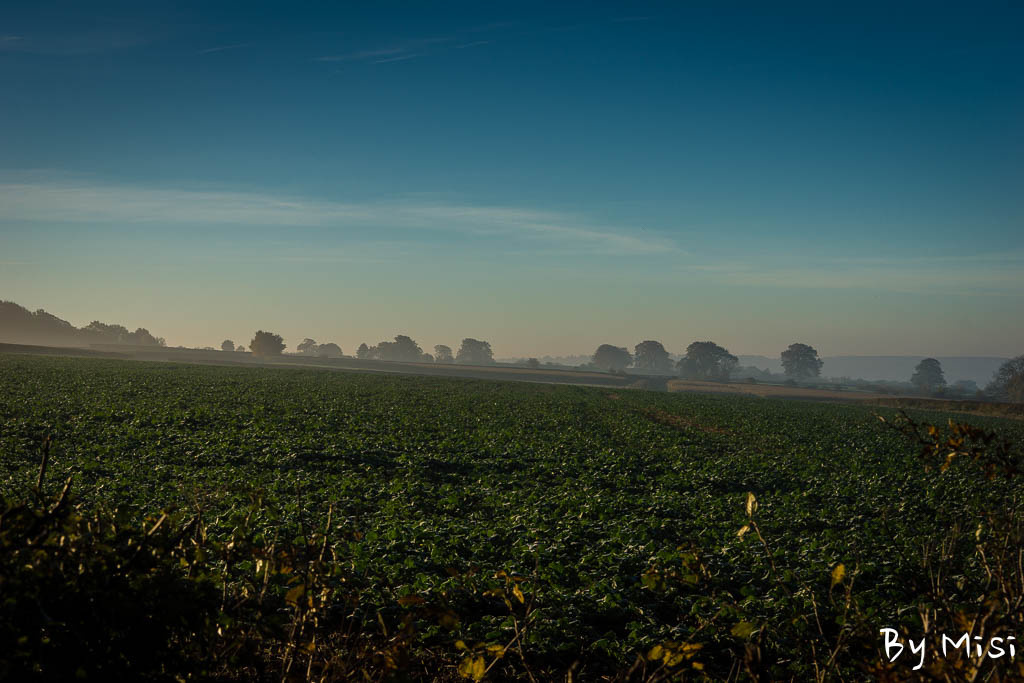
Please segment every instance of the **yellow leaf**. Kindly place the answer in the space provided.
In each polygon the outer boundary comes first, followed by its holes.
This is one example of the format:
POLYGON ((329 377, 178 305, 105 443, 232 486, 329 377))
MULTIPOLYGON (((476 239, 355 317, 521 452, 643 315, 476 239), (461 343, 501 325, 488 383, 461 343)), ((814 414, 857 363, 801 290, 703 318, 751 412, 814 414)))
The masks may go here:
POLYGON ((737 535, 740 539, 741 538, 747 533, 751 530, 749 525, 744 525, 738 530, 737 535))
POLYGON ((293 605, 297 605, 299 599, 303 594, 305 590, 304 584, 299 584, 287 592, 285 598, 286 602, 293 605))
POLYGON ((455 644, 456 649, 459 650, 468 650, 468 647, 463 640, 457 640, 455 644))
POLYGON ((746 512, 748 517, 752 517, 756 511, 758 506, 757 500, 752 492, 748 492, 746 500, 746 512))
POLYGON ((497 655, 499 657, 503 655, 505 651, 504 645, 497 644, 487 645, 487 651, 497 655))
POLYGON ((664 648, 660 645, 656 645, 650 649, 647 656, 648 660, 655 661, 661 659, 664 653, 664 648))
POLYGON ((831 586, 833 587, 842 582, 846 572, 844 563, 840 563, 835 566, 831 573, 831 586))
POLYGON ((733 626, 730 631, 732 635, 741 638, 746 638, 754 631, 754 627, 750 622, 742 621, 733 626))
POLYGON ((695 661, 691 663, 691 665, 695 670, 701 671, 704 669, 704 665, 700 662, 695 661))
POLYGON ((486 670, 486 664, 485 660, 482 656, 478 657, 468 656, 462 660, 459 666, 459 672, 463 677, 478 681, 482 680, 486 670))
POLYGON ((685 658, 684 654, 680 652, 675 652, 667 651, 663 659, 666 666, 673 667, 681 663, 685 658))
POLYGON ((520 603, 525 603, 525 597, 518 584, 514 584, 512 588, 513 593, 520 603))

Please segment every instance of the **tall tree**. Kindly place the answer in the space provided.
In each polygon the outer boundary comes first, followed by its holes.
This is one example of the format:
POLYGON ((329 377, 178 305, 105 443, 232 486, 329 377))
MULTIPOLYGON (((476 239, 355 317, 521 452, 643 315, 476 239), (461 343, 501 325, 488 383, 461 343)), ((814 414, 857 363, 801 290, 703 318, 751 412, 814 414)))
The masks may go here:
POLYGON ((647 340, 640 343, 635 346, 633 356, 633 364, 635 368, 657 373, 666 373, 671 371, 672 365, 671 360, 668 353, 660 342, 651 340, 647 340))
POLYGON ((456 357, 456 362, 461 364, 478 365, 489 365, 494 363, 493 358, 493 353, 489 342, 478 340, 471 338, 464 338, 462 342, 456 357))
POLYGON ((300 354, 312 356, 316 354, 318 346, 316 341, 310 338, 306 338, 297 346, 297 350, 300 354))
POLYGON ((436 363, 452 363, 454 360, 452 349, 446 345, 434 345, 434 358, 436 363))
POLYGON ((633 362, 633 357, 626 348, 618 347, 608 344, 601 344, 593 354, 592 361, 594 365, 603 370, 611 372, 618 372, 623 370, 633 362))
POLYGON ((221 345, 221 350, 225 352, 235 352, 235 343, 231 340, 224 340, 221 345))
POLYGON ((986 392, 995 398, 1017 402, 1024 402, 1024 355, 1009 360, 1002 364, 993 377, 992 381, 986 388, 986 392))
POLYGON ((808 345, 800 343, 794 343, 781 353, 781 361, 786 375, 793 378, 802 379, 819 376, 823 363, 815 349, 808 345))
POLYGON ((82 330, 100 342, 114 344, 123 344, 130 343, 130 333, 124 326, 115 324, 107 324, 97 321, 93 321, 82 330))
POLYGON ((405 335, 397 335, 393 342, 383 341, 376 346, 378 359, 388 361, 415 362, 422 360, 422 350, 414 340, 405 335))
POLYGON ((687 348, 686 355, 678 362, 677 367, 683 376, 689 379, 697 379, 723 381, 728 379, 732 370, 738 364, 738 358, 719 345, 709 341, 691 343, 687 348))
POLYGON ((262 357, 279 356, 285 348, 285 344, 281 336, 273 333, 260 330, 256 332, 254 337, 250 343, 250 349, 254 355, 262 357))
POLYGON ((328 342, 329 343, 322 344, 318 346, 316 352, 319 357, 330 358, 338 358, 343 355, 342 350, 337 344, 328 342))
POLYGON ((939 361, 933 358, 925 358, 917 365, 913 374, 910 380, 913 385, 923 392, 927 393, 931 393, 943 388, 946 384, 943 372, 939 361))
POLYGON ((356 352, 356 357, 359 359, 368 359, 372 358, 370 348, 365 343, 361 343, 356 352))
POLYGON ((134 332, 129 334, 127 341, 131 344, 147 346, 165 346, 165 340, 154 336, 145 328, 137 328, 134 332))

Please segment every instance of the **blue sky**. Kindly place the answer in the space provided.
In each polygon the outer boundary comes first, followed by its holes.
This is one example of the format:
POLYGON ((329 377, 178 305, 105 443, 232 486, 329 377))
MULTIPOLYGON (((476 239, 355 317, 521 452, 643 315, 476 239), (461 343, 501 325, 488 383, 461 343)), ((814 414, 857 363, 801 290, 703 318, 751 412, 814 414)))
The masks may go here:
POLYGON ((490 339, 499 356, 582 353, 606 342, 629 346, 654 337, 676 352, 695 339, 714 339, 736 352, 775 355, 792 340, 811 343, 824 354, 1018 355, 1024 351, 1024 11, 1015 3, 860 5, 737 5, 490 3, 97 3, 7 2, 0 18, 0 297, 52 311, 80 325, 94 319, 147 327, 176 344, 218 345, 225 336, 245 342, 257 327, 278 330, 293 347, 304 335, 353 347, 407 332, 427 347, 471 336, 490 339))

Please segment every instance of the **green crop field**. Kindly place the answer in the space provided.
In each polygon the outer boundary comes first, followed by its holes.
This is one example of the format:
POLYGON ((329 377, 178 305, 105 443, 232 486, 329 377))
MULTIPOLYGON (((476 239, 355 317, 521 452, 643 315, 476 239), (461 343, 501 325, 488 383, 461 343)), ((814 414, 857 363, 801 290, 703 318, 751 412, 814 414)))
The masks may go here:
MULTIPOLYGON (((8 355, 0 357, 0 487, 6 511, 0 521, 0 598, 0 676, 95 677, 132 673, 159 678, 404 678, 551 680, 694 678, 872 678, 883 673, 878 629, 889 626, 920 634, 931 608, 950 621, 980 611, 978 595, 993 596, 992 556, 978 553, 987 539, 1020 549, 998 514, 1016 510, 1021 487, 1015 478, 991 477, 966 456, 944 471, 925 468, 918 445, 873 414, 893 419, 892 409, 753 398, 419 377, 375 376, 309 369, 259 369, 8 355), (135 611, 101 613, 116 584, 121 594, 146 597, 135 611), (130 652, 156 624, 162 629, 144 657, 130 652), (62 584, 106 598, 79 605, 62 584), (82 643, 101 630, 118 652, 82 643), (35 493, 44 451, 48 460, 40 492, 35 493)), ((969 422, 1019 446, 1024 438, 1022 422, 972 416, 969 422)), ((993 608, 992 623, 1020 624, 1019 605, 993 608)), ((910 417, 946 428, 949 415, 914 413, 910 417)), ((888 673, 911 673, 909 657, 888 673)), ((1007 658, 984 666, 1017 666, 1007 658)))

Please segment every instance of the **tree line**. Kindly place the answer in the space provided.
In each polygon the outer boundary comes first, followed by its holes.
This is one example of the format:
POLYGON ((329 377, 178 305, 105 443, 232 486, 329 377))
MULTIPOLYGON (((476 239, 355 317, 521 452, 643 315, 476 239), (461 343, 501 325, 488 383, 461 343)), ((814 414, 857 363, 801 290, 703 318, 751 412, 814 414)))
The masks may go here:
MULTIPOLYGON (((684 355, 674 364, 669 353, 659 341, 645 340, 636 345, 632 353, 627 348, 606 344, 599 345, 592 358, 594 367, 610 372, 623 372, 629 367, 656 374, 669 374, 674 372, 687 379, 719 381, 727 381, 738 364, 738 357, 713 341, 695 341, 688 346, 684 355)), ((787 376, 798 379, 805 379, 819 376, 823 363, 814 347, 800 343, 794 343, 781 353, 781 360, 787 376)))
MULTIPOLYGON (((1024 402, 1024 355, 1005 361, 995 373, 992 379, 983 391, 972 381, 961 381, 954 383, 953 388, 959 393, 967 393, 973 389, 977 399, 992 398, 1005 401, 1024 402)), ((943 396, 948 386, 940 362, 934 358, 925 358, 917 365, 910 381, 922 394, 933 396, 943 396)))
MULTIPOLYGON (((624 373, 627 368, 653 374, 675 374, 685 379, 723 382, 729 380, 738 366, 738 357, 713 341, 696 341, 689 344, 684 355, 674 362, 662 343, 654 340, 645 340, 636 345, 631 353, 628 348, 607 344, 599 345, 591 358, 592 367, 611 373, 624 373)), ((372 346, 362 343, 355 354, 358 359, 387 361, 477 365, 494 365, 493 353, 489 342, 470 338, 464 338, 456 354, 447 345, 435 345, 433 354, 426 352, 408 335, 396 335, 392 341, 382 341, 372 346)), ((970 381, 958 381, 952 387, 958 394, 975 393, 977 397, 1019 402, 1024 401, 1024 355, 1005 362, 983 392, 970 381)), ((803 343, 793 343, 780 353, 781 364, 788 381, 804 381, 819 377, 824 363, 815 347, 803 343)), ((921 393, 930 396, 942 396, 947 386, 940 362, 934 358, 926 358, 917 365, 909 382, 921 393)), ((256 333, 249 347, 256 356, 274 356, 283 353, 285 346, 282 336, 261 330, 256 333)), ((296 347, 301 356, 342 357, 342 349, 335 343, 319 344, 309 337, 296 347)), ((232 340, 225 340, 222 345, 223 351, 244 350, 240 344, 236 349, 232 340)), ((525 364, 527 368, 540 368, 540 362, 531 357, 525 364)))
MULTIPOLYGON (((685 379, 719 381, 728 381, 738 366, 738 358, 716 343, 709 341, 697 341, 689 345, 684 356, 674 363, 661 342, 647 340, 636 345, 632 353, 625 347, 618 347, 611 344, 601 344, 592 356, 592 365, 598 369, 613 373, 622 373, 628 368, 659 374, 675 373, 685 379)), ((1024 355, 1005 361, 983 392, 973 381, 961 380, 948 387, 958 394, 973 394, 977 397, 1018 402, 1024 401, 1024 355)), ((819 377, 824 363, 815 347, 802 343, 793 343, 780 353, 780 359, 786 377, 793 381, 806 380, 819 377)), ((936 358, 926 358, 918 363, 909 381, 920 393, 931 396, 942 396, 948 388, 940 362, 936 358)))
POLYGON ((112 344, 146 346, 166 346, 165 340, 152 334, 145 328, 136 328, 133 332, 121 324, 111 324, 93 321, 80 329, 40 308, 33 312, 13 302, 0 300, 0 327, 5 341, 28 344, 51 345, 112 344))
MULTIPOLYGON (((363 360, 376 360, 406 362, 451 363, 474 365, 494 365, 493 351, 489 342, 470 338, 463 339, 457 353, 453 354, 451 347, 444 345, 435 345, 433 354, 424 352, 417 342, 407 335, 396 335, 392 341, 382 341, 372 346, 362 342, 356 352, 356 358, 363 360)), ((272 356, 281 355, 286 347, 283 338, 277 334, 261 330, 254 335, 249 347, 256 356, 272 356)), ((306 338, 296 348, 300 355, 327 357, 343 357, 342 349, 335 343, 318 344, 314 339, 306 338)), ((226 339, 222 344, 222 351, 235 351, 234 342, 226 339)), ((245 350, 239 345, 238 350, 245 350)))

